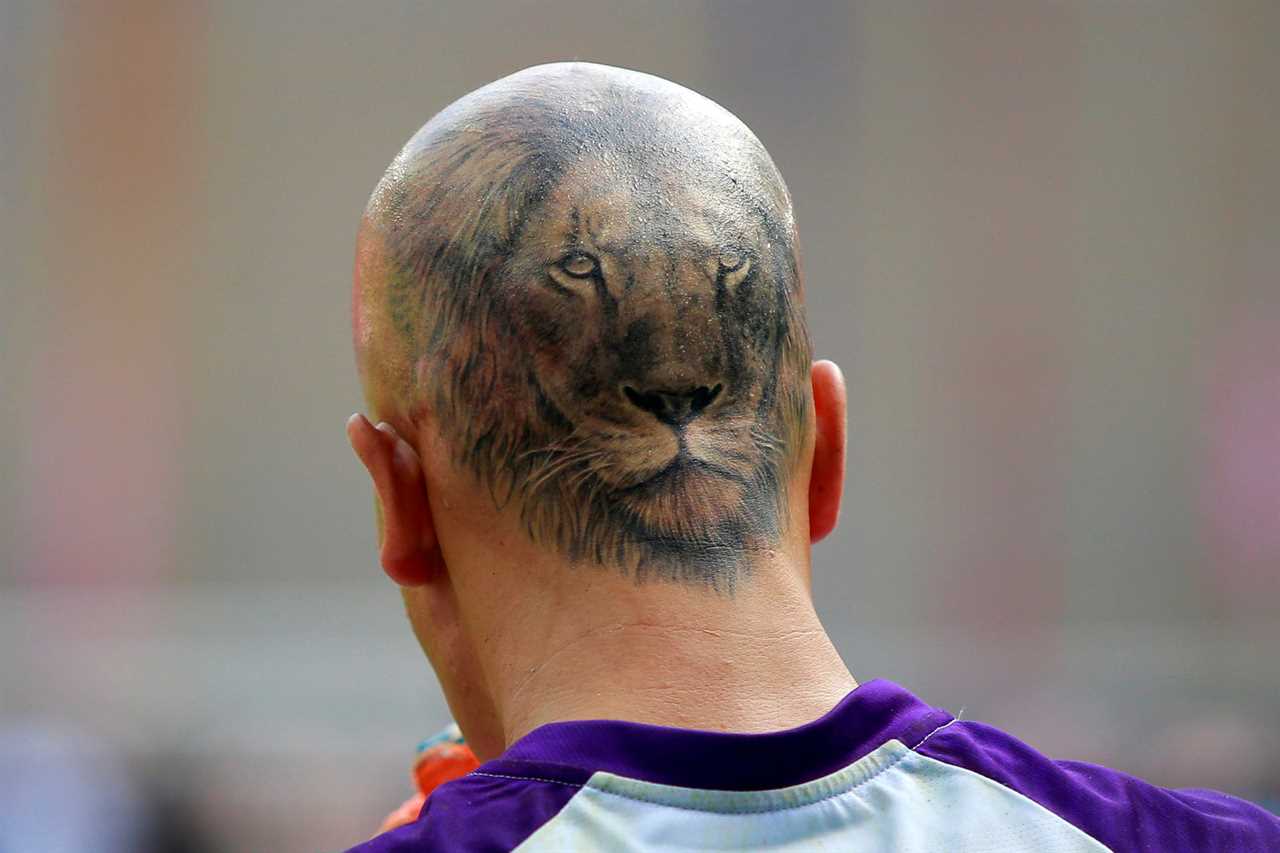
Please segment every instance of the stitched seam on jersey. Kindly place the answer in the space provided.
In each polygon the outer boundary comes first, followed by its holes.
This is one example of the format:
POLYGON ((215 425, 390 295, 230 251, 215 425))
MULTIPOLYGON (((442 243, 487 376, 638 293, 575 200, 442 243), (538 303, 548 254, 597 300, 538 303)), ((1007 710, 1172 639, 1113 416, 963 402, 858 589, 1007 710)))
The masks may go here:
POLYGON ((579 788, 583 787, 581 783, 571 783, 558 780, 531 776, 509 775, 477 771, 473 771, 467 775, 476 776, 517 781, 530 781, 541 782, 560 785, 568 787, 579 788))
MULTIPOLYGON (((676 804, 664 800, 609 790, 591 785, 589 781, 584 787, 598 793, 675 809, 700 813, 733 815, 777 813, 808 807, 840 797, 850 793, 872 781, 885 772, 891 769, 912 753, 905 751, 869 776, 849 786, 817 799, 798 804, 759 808, 723 809, 676 804)), ((686 788, 681 790, 708 790, 686 788)), ((733 793, 751 793, 749 792, 729 792, 733 793)))
POLYGON ((925 742, 939 732, 955 723, 959 722, 959 718, 952 718, 952 719, 938 726, 928 733, 915 744, 911 749, 915 750, 924 745, 925 742))

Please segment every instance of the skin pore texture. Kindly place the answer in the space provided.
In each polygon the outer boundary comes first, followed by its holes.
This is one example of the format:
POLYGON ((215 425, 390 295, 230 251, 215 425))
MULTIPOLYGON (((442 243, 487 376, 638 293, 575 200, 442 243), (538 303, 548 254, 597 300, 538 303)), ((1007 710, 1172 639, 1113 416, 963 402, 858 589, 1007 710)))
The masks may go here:
POLYGON ((352 415, 347 435, 375 484, 382 567, 401 587, 411 625, 439 678, 451 710, 479 758, 489 758, 538 725, 563 719, 610 718, 723 731, 758 732, 800 725, 825 713, 856 685, 818 622, 811 599, 810 545, 834 528, 844 479, 844 380, 831 362, 810 362, 793 215, 786 187, 762 145, 740 121, 710 100, 657 77, 593 64, 565 63, 526 69, 467 95, 431 119, 396 157, 373 193, 360 227, 352 305, 357 361, 370 416, 352 415))

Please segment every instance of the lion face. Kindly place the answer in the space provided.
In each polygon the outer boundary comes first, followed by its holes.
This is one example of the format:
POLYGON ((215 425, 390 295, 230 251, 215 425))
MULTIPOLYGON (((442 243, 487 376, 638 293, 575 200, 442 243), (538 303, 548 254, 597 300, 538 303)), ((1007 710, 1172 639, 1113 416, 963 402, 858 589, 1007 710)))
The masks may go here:
POLYGON ((530 464, 517 488, 523 501, 587 506, 578 518, 587 525, 594 505, 635 539, 660 547, 714 547, 722 540, 772 532, 750 528, 777 523, 777 449, 786 443, 777 392, 781 342, 787 331, 785 284, 776 280, 777 257, 761 223, 727 199, 676 184, 656 185, 621 179, 602 186, 599 176, 611 174, 601 163, 585 163, 565 173, 523 230, 495 288, 511 337, 509 355, 524 366, 538 422, 529 425, 522 452, 530 464))

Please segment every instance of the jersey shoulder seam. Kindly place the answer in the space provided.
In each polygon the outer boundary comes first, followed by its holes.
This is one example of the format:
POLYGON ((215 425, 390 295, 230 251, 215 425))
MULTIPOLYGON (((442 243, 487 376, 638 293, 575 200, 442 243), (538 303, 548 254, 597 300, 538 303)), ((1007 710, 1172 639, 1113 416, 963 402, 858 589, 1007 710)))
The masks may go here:
POLYGON ((466 775, 517 781, 530 781, 548 783, 574 788, 582 788, 583 784, 570 782, 542 777, 508 774, 501 774, 476 770, 466 775))
POLYGON ((909 748, 912 750, 916 750, 923 746, 930 738, 952 725, 961 721, 954 717, 939 725, 925 735, 916 743, 909 748))

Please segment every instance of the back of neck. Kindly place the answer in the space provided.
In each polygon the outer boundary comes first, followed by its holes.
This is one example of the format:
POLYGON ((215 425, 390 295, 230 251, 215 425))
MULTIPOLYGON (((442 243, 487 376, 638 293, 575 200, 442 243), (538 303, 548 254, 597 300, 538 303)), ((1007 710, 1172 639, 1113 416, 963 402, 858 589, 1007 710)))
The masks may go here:
POLYGON ((671 583, 643 584, 606 574, 573 573, 578 585, 545 592, 544 601, 522 605, 519 629, 486 631, 490 642, 481 644, 488 681, 507 745, 542 724, 572 719, 619 719, 684 728, 751 733, 785 729, 817 719, 857 685, 818 620, 803 574, 783 565, 763 565, 732 594, 671 583))

